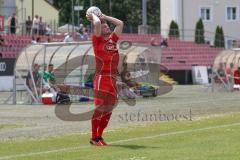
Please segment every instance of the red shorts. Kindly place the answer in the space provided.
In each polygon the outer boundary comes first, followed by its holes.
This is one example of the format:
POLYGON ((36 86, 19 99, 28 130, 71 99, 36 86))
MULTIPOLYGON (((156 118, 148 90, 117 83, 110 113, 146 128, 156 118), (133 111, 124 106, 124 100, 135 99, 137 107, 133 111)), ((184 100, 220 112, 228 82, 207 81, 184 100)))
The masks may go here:
MULTIPOLYGON (((110 107, 110 111, 112 106, 113 108, 117 103, 117 90, 116 79, 111 76, 107 75, 96 75, 94 81, 94 102, 96 107, 102 106, 104 107, 110 107)), ((108 109, 109 112, 109 108, 108 109)))

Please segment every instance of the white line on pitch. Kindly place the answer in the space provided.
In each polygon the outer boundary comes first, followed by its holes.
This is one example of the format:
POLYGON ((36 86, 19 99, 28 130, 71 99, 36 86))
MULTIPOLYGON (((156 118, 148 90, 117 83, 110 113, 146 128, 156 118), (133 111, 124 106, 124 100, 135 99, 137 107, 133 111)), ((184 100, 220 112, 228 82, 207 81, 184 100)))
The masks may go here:
MULTIPOLYGON (((182 134, 192 133, 196 132, 209 130, 214 129, 224 128, 228 127, 239 126, 240 124, 240 123, 233 123, 231 124, 221 125, 208 127, 204 128, 194 129, 180 131, 165 133, 160 134, 152 136, 140 137, 133 138, 122 140, 115 141, 111 142, 108 143, 110 144, 114 144, 128 142, 133 141, 146 139, 150 139, 160 137, 175 135, 182 134)), ((91 146, 89 145, 83 145, 85 146, 73 147, 65 148, 54 150, 49 151, 35 152, 24 154, 15 155, 9 156, 0 157, 0 160, 6 160, 15 158, 19 158, 33 156, 45 154, 56 153, 60 152, 76 150, 81 149, 88 148, 91 146)))

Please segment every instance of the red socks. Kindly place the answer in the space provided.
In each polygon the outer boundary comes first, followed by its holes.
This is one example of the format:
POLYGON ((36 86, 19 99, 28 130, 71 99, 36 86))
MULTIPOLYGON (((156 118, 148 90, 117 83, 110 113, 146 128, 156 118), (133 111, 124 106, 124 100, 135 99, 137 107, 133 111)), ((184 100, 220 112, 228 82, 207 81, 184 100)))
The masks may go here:
POLYGON ((102 116, 98 130, 98 137, 102 137, 103 132, 104 130, 107 126, 111 116, 112 112, 106 112, 102 114, 102 116))
POLYGON ((92 139, 96 139, 98 137, 102 137, 103 132, 104 130, 107 126, 111 116, 112 112, 104 112, 100 111, 97 109, 95 109, 95 110, 92 117, 92 139))
POLYGON ((101 112, 97 109, 96 108, 93 114, 91 122, 92 122, 92 139, 96 139, 98 135, 97 134, 98 128, 101 120, 101 116, 102 112, 101 112))

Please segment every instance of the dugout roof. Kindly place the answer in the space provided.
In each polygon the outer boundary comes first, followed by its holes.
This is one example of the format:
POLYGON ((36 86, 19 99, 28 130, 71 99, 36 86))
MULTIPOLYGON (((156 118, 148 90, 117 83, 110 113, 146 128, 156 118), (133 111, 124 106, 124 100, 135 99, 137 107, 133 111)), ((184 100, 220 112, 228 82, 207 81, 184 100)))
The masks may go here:
POLYGON ((223 51, 215 58, 213 67, 215 68, 219 68, 220 64, 224 64, 225 63, 227 68, 228 67, 229 67, 232 62, 234 65, 234 67, 236 67, 240 66, 240 49, 233 49, 231 50, 225 50, 223 51))
MULTIPOLYGON (((61 43, 63 42, 57 43, 50 43, 34 44, 30 45, 23 50, 19 55, 16 61, 15 70, 16 74, 23 77, 27 75, 28 71, 32 70, 33 65, 38 63, 41 67, 40 70, 44 70, 42 69, 49 64, 53 64, 55 73, 60 77, 65 75, 63 74, 68 74, 68 77, 63 81, 68 82, 69 77, 71 77, 71 80, 69 80, 72 83, 78 84, 82 81, 81 77, 86 73, 86 68, 95 70, 95 62, 92 45, 91 41, 84 41, 86 42, 61 43)), ((144 63, 159 63, 161 54, 159 49, 155 53, 151 52, 151 46, 146 45, 142 44, 137 44, 131 43, 130 45, 122 42, 122 46, 120 46, 121 42, 118 45, 120 56, 119 70, 121 73, 123 58, 124 62, 133 64, 141 62, 140 58, 141 59, 145 59, 144 63)), ((137 70, 135 64, 133 70, 137 70)))

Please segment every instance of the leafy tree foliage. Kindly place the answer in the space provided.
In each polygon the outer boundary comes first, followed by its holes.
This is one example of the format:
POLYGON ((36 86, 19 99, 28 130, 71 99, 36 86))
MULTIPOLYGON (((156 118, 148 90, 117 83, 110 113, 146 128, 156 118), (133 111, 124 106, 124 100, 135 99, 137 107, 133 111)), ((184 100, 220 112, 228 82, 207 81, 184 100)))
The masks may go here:
MULTIPOLYGON (((131 0, 92 0, 92 5, 95 6, 99 7, 104 14, 113 16, 124 21, 126 27, 126 31, 134 32, 138 31, 137 30, 138 25, 141 25, 142 21, 142 1, 140 0, 135 1, 131 0)), ((60 25, 68 23, 72 23, 72 0, 54 0, 54 3, 53 3, 55 7, 59 8, 59 23, 60 25)), ((147 11, 148 25, 150 25, 150 27, 159 27, 160 23, 160 1, 158 0, 151 0, 147 2, 147 11)), ((81 22, 85 25, 90 25, 90 23, 86 20, 85 15, 86 10, 90 7, 90 0, 73 0, 74 4, 77 5, 77 4, 82 5, 84 9, 80 12, 80 17, 82 20, 81 22)), ((75 24, 77 24, 78 20, 78 12, 74 13, 75 20, 75 24)))

